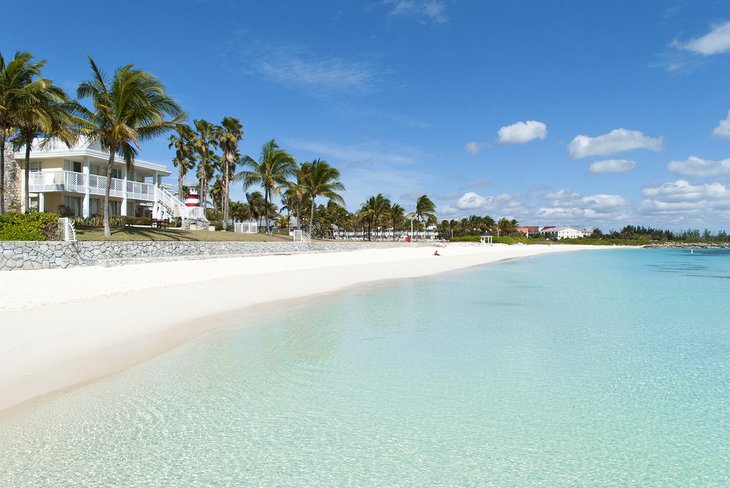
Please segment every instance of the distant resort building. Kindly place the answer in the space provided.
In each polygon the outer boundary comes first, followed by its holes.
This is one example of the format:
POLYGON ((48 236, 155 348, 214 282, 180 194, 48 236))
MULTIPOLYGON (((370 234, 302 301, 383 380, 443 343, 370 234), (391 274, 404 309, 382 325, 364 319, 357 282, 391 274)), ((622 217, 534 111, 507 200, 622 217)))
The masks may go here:
POLYGON ((593 230, 581 229, 573 227, 562 227, 548 226, 543 228, 539 232, 539 234, 547 238, 559 240, 564 239, 572 239, 588 237, 593 234, 593 230))
POLYGON ((522 233, 523 235, 527 237, 531 237, 539 235, 540 230, 539 226, 517 226, 519 227, 515 227, 515 231, 518 232, 522 233))
MULTIPOLYGON (((26 190, 30 198, 30 210, 59 213, 61 208, 66 207, 76 216, 85 218, 103 214, 103 202, 106 186, 106 168, 109 156, 108 151, 102 149, 98 142, 90 143, 86 138, 82 138, 70 148, 60 141, 52 140, 43 146, 42 140, 35 140, 30 155, 30 171, 29 188, 24 188, 24 178, 19 178, 20 194, 24 203, 26 190)), ((150 217, 158 219, 187 216, 193 211, 186 210, 183 202, 161 184, 161 178, 172 174, 164 165, 135 158, 133 171, 128 171, 124 160, 118 156, 112 170, 110 186, 110 215, 138 217, 150 217)), ((13 155, 23 171, 25 163, 25 148, 23 147, 13 155)))

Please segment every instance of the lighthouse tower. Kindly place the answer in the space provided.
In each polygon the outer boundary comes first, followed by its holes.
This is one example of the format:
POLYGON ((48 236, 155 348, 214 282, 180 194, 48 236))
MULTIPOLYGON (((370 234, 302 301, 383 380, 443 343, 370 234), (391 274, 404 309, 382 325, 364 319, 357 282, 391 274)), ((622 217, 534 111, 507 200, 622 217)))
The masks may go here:
POLYGON ((185 200, 185 206, 188 207, 195 207, 199 206, 200 200, 200 199, 197 193, 197 190, 192 190, 191 188, 188 195, 185 200))

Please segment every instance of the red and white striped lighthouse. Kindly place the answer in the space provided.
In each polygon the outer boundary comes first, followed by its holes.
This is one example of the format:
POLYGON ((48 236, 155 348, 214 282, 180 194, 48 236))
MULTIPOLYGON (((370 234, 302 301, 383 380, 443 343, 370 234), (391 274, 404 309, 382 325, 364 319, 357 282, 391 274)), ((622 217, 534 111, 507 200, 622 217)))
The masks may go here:
POLYGON ((195 207, 199 206, 200 200, 196 190, 191 189, 188 195, 185 200, 185 206, 188 207, 195 207))

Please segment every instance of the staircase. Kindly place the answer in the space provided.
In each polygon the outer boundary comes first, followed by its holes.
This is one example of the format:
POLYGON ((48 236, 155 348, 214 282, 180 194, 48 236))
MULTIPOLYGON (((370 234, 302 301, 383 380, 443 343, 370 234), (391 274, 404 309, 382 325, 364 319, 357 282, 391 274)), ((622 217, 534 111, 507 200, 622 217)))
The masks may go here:
POLYGON ((155 187, 155 202, 153 206, 153 218, 159 220, 171 220, 174 218, 203 221, 207 222, 203 207, 188 207, 174 195, 163 187, 155 187))

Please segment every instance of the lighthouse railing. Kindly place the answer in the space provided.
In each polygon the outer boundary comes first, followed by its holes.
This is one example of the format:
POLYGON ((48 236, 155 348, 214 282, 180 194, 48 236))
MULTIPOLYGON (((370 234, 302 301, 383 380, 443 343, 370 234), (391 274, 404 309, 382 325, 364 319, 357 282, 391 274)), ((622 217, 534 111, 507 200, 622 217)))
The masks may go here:
POLYGON ((207 221, 205 214, 204 208, 197 206, 195 207, 187 207, 188 214, 188 218, 195 220, 200 220, 207 221))

